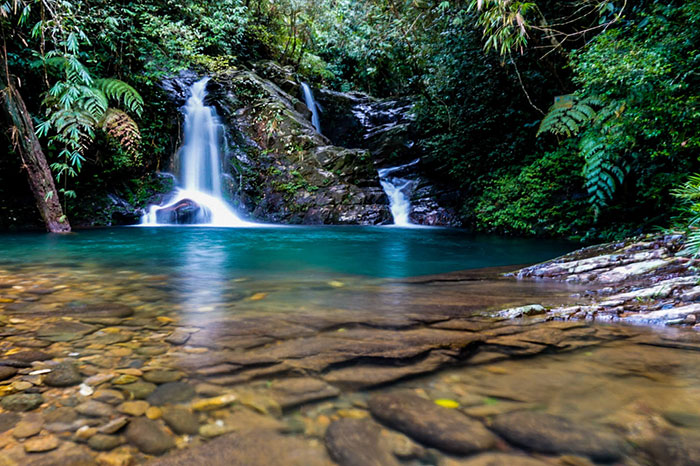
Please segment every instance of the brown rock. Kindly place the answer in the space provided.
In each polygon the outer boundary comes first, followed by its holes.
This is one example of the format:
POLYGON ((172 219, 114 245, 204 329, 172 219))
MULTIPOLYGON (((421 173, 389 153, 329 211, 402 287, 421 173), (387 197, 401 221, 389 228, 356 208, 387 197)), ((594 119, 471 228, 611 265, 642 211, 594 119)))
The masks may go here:
POLYGON ((373 395, 369 400, 369 408, 373 416, 385 424, 398 430, 419 441, 445 451, 460 454, 468 454, 487 449, 493 446, 495 442, 495 436, 488 431, 481 423, 466 416, 455 410, 439 406, 410 392, 393 392, 373 395))
POLYGON ((368 419, 342 419, 332 423, 326 431, 325 438, 326 447, 332 459, 342 466, 399 466, 399 463, 389 448, 381 442, 381 427, 373 421, 368 419))
POLYGON ((33 438, 26 441, 23 444, 26 452, 32 453, 39 452, 44 452, 52 450, 57 448, 60 443, 57 437, 50 435, 41 437, 33 438))

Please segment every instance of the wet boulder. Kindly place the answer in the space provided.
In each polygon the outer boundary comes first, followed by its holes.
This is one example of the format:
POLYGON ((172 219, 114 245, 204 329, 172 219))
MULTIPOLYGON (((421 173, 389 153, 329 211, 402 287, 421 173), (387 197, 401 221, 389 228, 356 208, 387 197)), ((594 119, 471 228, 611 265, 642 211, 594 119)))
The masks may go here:
POLYGON ((191 199, 183 199, 172 205, 165 207, 156 211, 156 216, 158 223, 165 224, 176 224, 180 225, 191 224, 207 223, 211 221, 211 212, 191 199))

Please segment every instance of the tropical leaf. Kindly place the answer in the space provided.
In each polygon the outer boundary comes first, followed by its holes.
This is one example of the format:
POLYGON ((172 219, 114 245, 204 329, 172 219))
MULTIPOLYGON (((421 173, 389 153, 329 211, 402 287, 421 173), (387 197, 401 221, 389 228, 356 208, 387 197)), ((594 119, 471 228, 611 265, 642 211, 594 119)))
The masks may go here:
POLYGON ((574 95, 567 99, 562 99, 551 107, 541 122, 537 134, 538 136, 544 132, 550 132, 557 135, 563 135, 570 137, 578 134, 582 128, 596 118, 597 113, 593 106, 601 106, 602 102, 597 97, 591 97, 581 98, 574 95))
POLYGON ((130 85, 118 79, 98 79, 94 81, 94 87, 104 93, 106 97, 124 105, 125 109, 133 112, 139 117, 143 109, 143 100, 139 93, 130 85))

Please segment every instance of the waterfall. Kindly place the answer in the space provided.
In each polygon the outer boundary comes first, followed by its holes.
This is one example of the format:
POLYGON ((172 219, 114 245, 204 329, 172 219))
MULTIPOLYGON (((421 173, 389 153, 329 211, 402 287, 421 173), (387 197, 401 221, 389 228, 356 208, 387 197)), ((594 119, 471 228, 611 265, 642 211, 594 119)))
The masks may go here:
POLYGON ((413 184, 412 180, 401 177, 399 173, 404 169, 416 165, 420 160, 415 160, 407 164, 389 168, 379 169, 378 172, 381 185, 389 198, 390 208, 395 226, 410 226, 414 224, 409 220, 410 211, 410 192, 413 184))
POLYGON ((301 85, 303 92, 306 105, 312 113, 312 124, 317 132, 321 133, 319 110, 318 104, 315 100, 311 89, 307 83, 301 81, 301 85))
POLYGON ((206 87, 209 78, 203 78, 192 85, 190 89, 191 94, 184 107, 184 141, 179 153, 181 186, 176 190, 174 200, 165 206, 151 206, 141 223, 147 225, 182 224, 203 224, 219 226, 240 226, 250 224, 241 220, 223 198, 221 186, 221 166, 220 147, 222 139, 222 125, 213 107, 205 105, 206 87))

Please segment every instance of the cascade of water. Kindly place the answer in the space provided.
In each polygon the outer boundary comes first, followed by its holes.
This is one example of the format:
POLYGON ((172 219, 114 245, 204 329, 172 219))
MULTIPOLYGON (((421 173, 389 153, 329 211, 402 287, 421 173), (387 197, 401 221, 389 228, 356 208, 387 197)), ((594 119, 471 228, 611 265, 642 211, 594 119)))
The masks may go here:
POLYGON ((317 132, 321 133, 319 110, 318 104, 315 100, 311 89, 307 83, 301 81, 301 85, 303 92, 306 105, 312 113, 312 123, 313 127, 317 130, 317 132))
POLYGON ((410 212, 410 194, 409 192, 413 182, 398 175, 402 170, 417 164, 420 160, 415 160, 407 164, 389 168, 379 169, 378 172, 381 185, 389 198, 391 212, 396 226, 408 226, 413 225, 409 218, 410 212))
POLYGON ((181 171, 179 178, 182 186, 176 190, 174 200, 165 206, 152 206, 142 220, 142 224, 151 225, 176 224, 203 224, 219 226, 241 226, 250 224, 240 219, 222 197, 221 182, 221 161, 219 149, 222 136, 222 125, 213 107, 205 105, 206 87, 209 78, 204 78, 191 85, 191 95, 184 106, 184 142, 179 152, 181 171))

